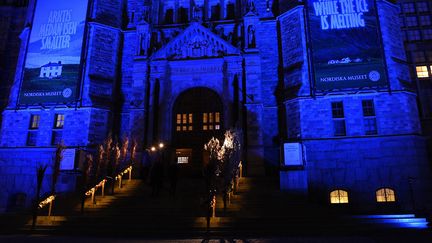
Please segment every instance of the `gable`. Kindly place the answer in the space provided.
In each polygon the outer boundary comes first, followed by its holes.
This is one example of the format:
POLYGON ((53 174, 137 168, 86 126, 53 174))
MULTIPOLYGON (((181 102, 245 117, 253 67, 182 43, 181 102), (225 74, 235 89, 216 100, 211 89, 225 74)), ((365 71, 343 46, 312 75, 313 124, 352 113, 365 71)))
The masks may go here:
POLYGON ((230 55, 239 55, 240 51, 236 48, 209 30, 198 23, 192 23, 186 30, 153 55, 151 59, 171 59, 169 60, 181 59, 205 57, 214 57, 230 55))

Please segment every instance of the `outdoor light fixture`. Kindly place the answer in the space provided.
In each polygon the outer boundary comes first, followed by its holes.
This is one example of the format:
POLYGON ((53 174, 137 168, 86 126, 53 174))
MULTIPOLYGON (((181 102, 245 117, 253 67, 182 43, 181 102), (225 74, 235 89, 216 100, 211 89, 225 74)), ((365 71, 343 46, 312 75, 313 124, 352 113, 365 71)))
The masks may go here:
POLYGON ((156 147, 152 146, 154 147, 151 147, 151 151, 153 152, 156 151, 156 147))
POLYGON ((159 148, 162 148, 160 149, 164 148, 164 144, 162 143, 160 143, 159 146, 159 148))

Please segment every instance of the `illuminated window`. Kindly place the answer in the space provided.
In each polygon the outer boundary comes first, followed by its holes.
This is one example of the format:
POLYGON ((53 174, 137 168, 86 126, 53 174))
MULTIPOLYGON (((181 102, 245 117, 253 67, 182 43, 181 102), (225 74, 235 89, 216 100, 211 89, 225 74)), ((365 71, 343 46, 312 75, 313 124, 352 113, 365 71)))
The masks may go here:
POLYGON ((55 115, 54 124, 54 130, 52 131, 51 144, 53 145, 57 145, 61 143, 62 141, 63 136, 63 132, 62 130, 64 126, 65 119, 65 115, 63 114, 57 114, 55 115))
POLYGON ((202 119, 203 125, 203 129, 204 131, 211 130, 219 130, 221 129, 220 120, 221 122, 220 112, 212 112, 208 113, 203 113, 202 119))
POLYGON ((427 66, 417 66, 416 69, 416 73, 418 78, 428 78, 429 76, 429 74, 427 66))
POLYGON ((26 143, 27 146, 36 146, 37 140, 37 131, 35 130, 39 129, 40 123, 40 115, 31 115, 30 121, 30 125, 29 127, 30 131, 28 131, 26 143))
POLYGON ((180 164, 185 164, 189 163, 189 157, 178 157, 178 161, 176 161, 180 164))
POLYGON ((62 129, 64 126, 64 121, 65 117, 64 114, 56 114, 55 117, 54 128, 58 129, 62 129))
POLYGON ((40 115, 31 115, 30 128, 31 129, 38 129, 40 124, 40 115))
POLYGON ((337 136, 346 136, 346 129, 344 113, 343 102, 332 102, 332 113, 334 129, 334 135, 337 136))
POLYGON ((348 197, 348 192, 344 190, 335 190, 330 193, 330 203, 333 204, 345 204, 349 202, 348 197))
POLYGON ((186 114, 176 114, 176 131, 192 131, 193 129, 193 114, 189 113, 184 113, 186 114))
POLYGON ((376 198, 377 202, 395 202, 396 200, 395 194, 394 190, 393 190, 389 188, 383 188, 376 191, 376 198))
POLYGON ((375 111, 374 104, 373 100, 363 100, 362 103, 363 110, 364 122, 365 134, 368 135, 372 135, 377 134, 377 125, 375 111))
POLYGON ((176 151, 175 153, 177 157, 177 163, 180 164, 187 164, 189 163, 193 153, 192 149, 176 149, 176 151))

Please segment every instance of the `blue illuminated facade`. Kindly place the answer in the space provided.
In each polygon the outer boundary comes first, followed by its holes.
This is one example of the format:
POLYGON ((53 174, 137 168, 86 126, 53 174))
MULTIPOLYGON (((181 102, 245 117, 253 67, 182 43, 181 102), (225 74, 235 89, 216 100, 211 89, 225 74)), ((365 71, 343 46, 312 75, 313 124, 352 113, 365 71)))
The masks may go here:
MULTIPOLYGON (((331 203, 331 192, 341 190, 348 193, 348 205, 355 209, 371 211, 387 207, 398 212, 430 208, 431 177, 425 140, 422 136, 415 91, 413 91, 400 32, 397 5, 384 1, 358 1, 363 12, 369 11, 366 4, 373 4, 377 25, 371 30, 379 36, 372 44, 378 52, 379 73, 369 65, 365 76, 359 71, 355 77, 367 79, 361 83, 316 87, 313 56, 320 48, 310 44, 316 30, 311 27, 308 9, 313 0, 298 4, 286 4, 271 0, 186 0, 132 0, 89 1, 85 27, 79 71, 80 80, 74 101, 51 102, 23 103, 20 99, 32 23, 30 16, 23 37, 15 81, 10 94, 9 105, 3 113, 0 149, 0 209, 5 210, 12 205, 17 194, 25 193, 29 205, 35 190, 35 167, 41 163, 52 163, 56 142, 63 140, 67 148, 76 148, 77 165, 85 152, 92 152, 110 134, 120 137, 127 136, 138 142, 140 158, 143 150, 155 143, 162 141, 170 145, 180 161, 190 163, 189 169, 199 168, 204 158, 203 143, 213 136, 221 136, 225 129, 236 127, 244 131, 244 163, 248 176, 280 176, 281 190, 324 204, 331 203), (302 149, 302 164, 297 166, 282 166, 283 143, 298 143, 302 149), (377 193, 380 188, 391 188, 397 200, 393 203, 377 203, 377 193), (64 115, 64 126, 55 127, 59 115, 64 115)), ((59 181, 59 191, 74 190, 78 176, 71 172, 63 172, 59 181)), ((334 57, 331 70, 343 70, 345 63, 335 62, 344 59, 334 57)), ((355 58, 357 66, 370 59, 359 56, 355 58)), ((346 46, 340 46, 340 53, 350 53, 346 46)), ((43 189, 48 190, 49 172, 43 189)), ((137 166, 147 163, 143 158, 137 166)), ((28 8, 36 9, 33 1, 28 8)), ((355 36, 356 30, 346 30, 355 36)), ((354 37, 351 44, 357 43, 354 37)))

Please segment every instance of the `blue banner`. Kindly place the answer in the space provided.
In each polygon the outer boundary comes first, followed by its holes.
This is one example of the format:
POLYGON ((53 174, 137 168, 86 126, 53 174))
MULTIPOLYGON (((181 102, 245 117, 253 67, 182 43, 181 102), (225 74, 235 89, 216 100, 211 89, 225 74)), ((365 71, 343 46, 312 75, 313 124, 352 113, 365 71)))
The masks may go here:
POLYGON ((75 102, 78 96, 80 77, 80 66, 87 11, 88 0, 38 0, 34 16, 26 58, 23 82, 21 86, 19 104, 64 103, 75 102))
POLYGON ((367 88, 381 87, 387 85, 387 81, 378 23, 374 0, 309 0, 307 6, 308 10, 309 28, 312 45, 312 56, 315 81, 315 86, 317 90, 325 90, 367 88))

